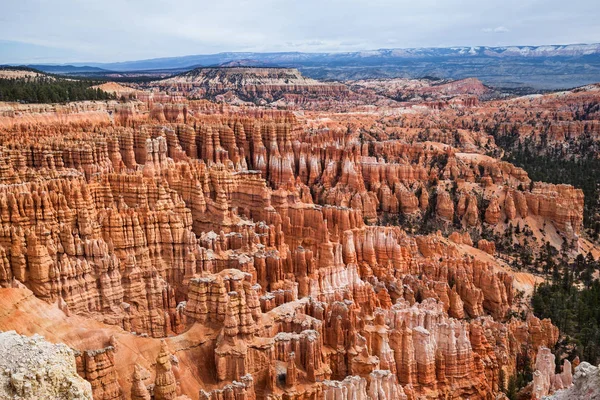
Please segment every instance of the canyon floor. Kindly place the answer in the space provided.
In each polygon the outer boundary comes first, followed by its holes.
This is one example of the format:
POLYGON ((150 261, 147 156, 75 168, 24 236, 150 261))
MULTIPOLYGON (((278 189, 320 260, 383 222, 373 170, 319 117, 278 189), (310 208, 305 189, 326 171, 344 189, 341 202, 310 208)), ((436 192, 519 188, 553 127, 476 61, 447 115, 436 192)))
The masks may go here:
MULTIPOLYGON (((202 68, 172 78, 136 84, 105 83, 98 86, 121 100, 36 104, 0 103, 0 330, 42 336, 49 342, 68 345, 64 361, 90 383, 94 399, 306 400, 311 399, 501 399, 525 358, 533 371, 533 381, 520 392, 521 398, 539 398, 572 385, 572 363, 550 353, 562 336, 551 320, 534 317, 529 303, 536 286, 548 279, 541 266, 523 260, 536 259, 549 245, 568 260, 587 255, 598 259, 600 245, 584 225, 585 192, 570 185, 534 182, 525 170, 505 161, 506 150, 497 143, 509 140, 560 147, 566 157, 600 141, 600 84, 567 91, 520 97, 505 95, 473 79, 442 81, 397 79, 327 83, 306 78, 293 68, 202 68)), ((33 398, 12 383, 8 365, 5 390, 18 398, 33 398)))

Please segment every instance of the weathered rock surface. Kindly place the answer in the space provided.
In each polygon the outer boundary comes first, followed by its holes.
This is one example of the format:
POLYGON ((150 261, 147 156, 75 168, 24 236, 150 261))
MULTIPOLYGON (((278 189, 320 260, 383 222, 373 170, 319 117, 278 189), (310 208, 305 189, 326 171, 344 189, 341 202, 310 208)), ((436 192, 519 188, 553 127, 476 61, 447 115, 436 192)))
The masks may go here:
POLYGON ((20 335, 13 331, 0 333, 0 392, 0 398, 11 399, 92 399, 92 388, 90 384, 77 374, 74 352, 63 344, 53 344, 46 341, 43 337, 36 335, 29 337, 20 335))
POLYGON ((535 399, 540 399, 556 390, 568 388, 572 385, 573 379, 571 363, 565 359, 563 364, 561 373, 555 375, 555 357, 547 347, 541 347, 538 352, 536 360, 535 369, 533 376, 532 397, 535 399))
POLYGON ((582 362, 575 368, 575 372, 573 376, 574 383, 573 386, 560 390, 556 391, 553 395, 544 397, 544 399, 553 400, 568 400, 572 399, 591 400, 600 398, 600 368, 592 365, 586 362, 582 362))
POLYGON ((94 399, 107 400, 120 399, 124 398, 120 385, 119 386, 115 365, 114 347, 109 346, 103 349, 95 350, 86 350, 82 352, 77 352, 76 356, 77 362, 77 373, 91 383, 93 395, 94 399))
POLYGON ((149 87, 155 87, 168 92, 177 92, 187 96, 215 98, 233 103, 256 102, 271 103, 283 98, 294 101, 301 101, 310 96, 339 96, 343 97, 349 94, 348 88, 342 84, 321 82, 302 76, 298 69, 286 68, 233 67, 202 67, 177 76, 150 83, 149 87))

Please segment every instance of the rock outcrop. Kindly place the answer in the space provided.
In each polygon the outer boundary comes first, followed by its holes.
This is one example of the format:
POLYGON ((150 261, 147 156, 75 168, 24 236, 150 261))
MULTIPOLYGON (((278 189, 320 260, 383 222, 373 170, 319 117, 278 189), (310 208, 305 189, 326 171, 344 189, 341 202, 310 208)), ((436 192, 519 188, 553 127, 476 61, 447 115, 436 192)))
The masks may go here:
POLYGON ((48 343, 43 337, 35 335, 31 337, 22 336, 13 331, 0 333, 0 383, 0 397, 8 399, 74 399, 92 399, 92 388, 90 384, 77 374, 75 358, 75 353, 65 345, 48 343))
POLYGON ((232 67, 202 67, 173 77, 150 83, 148 86, 169 92, 177 92, 187 96, 215 98, 219 100, 225 100, 232 103, 255 102, 271 103, 284 98, 294 102, 301 101, 310 96, 339 96, 343 98, 349 94, 349 90, 345 85, 337 83, 323 83, 303 76, 297 69, 288 68, 232 67))
POLYGON ((600 398, 600 368, 592 365, 586 362, 582 362, 575 368, 575 372, 573 376, 574 384, 567 388, 556 391, 553 395, 545 397, 545 399, 552 400, 568 400, 573 399, 590 400, 600 398))
POLYGON ((177 383, 172 369, 171 360, 171 355, 165 341, 161 341, 160 350, 156 360, 156 374, 154 388, 154 398, 157 400, 171 400, 176 398, 177 394, 177 383))
POLYGON ((124 399, 123 393, 119 384, 115 366, 114 347, 109 346, 103 349, 95 350, 85 350, 76 354, 77 364, 77 373, 91 383, 94 399, 111 400, 124 399))
POLYGON ((538 350, 533 378, 532 397, 535 399, 540 399, 556 390, 567 388, 572 385, 573 379, 571 363, 565 359, 562 366, 562 372, 555 375, 555 357, 548 348, 542 347, 538 350))

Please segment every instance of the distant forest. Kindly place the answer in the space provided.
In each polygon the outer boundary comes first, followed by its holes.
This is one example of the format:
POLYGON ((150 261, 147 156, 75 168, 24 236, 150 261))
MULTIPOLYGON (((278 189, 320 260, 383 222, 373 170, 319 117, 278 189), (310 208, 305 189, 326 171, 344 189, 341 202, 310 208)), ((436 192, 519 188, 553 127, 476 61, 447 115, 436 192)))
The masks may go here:
POLYGON ((97 89, 90 88, 99 82, 82 80, 73 80, 43 76, 34 78, 20 78, 4 79, 0 78, 0 101, 14 101, 26 103, 56 103, 72 101, 93 100, 105 100, 116 99, 113 94, 97 89))
POLYGON ((546 134, 543 134, 540 142, 534 142, 530 138, 520 141, 518 130, 514 130, 506 134, 502 134, 496 129, 487 132, 493 135, 498 145, 506 151, 505 160, 525 170, 533 181, 539 181, 557 184, 569 184, 584 191, 584 218, 583 225, 590 237, 595 240, 600 239, 600 185, 598 179, 600 175, 600 159, 596 156, 600 150, 600 146, 597 141, 593 139, 591 133, 585 132, 577 142, 571 143, 561 143, 557 145, 549 145, 546 134), (563 145, 568 145, 569 151, 565 151, 563 145))
MULTIPOLYGON (((600 173, 600 159, 596 158, 595 152, 591 150, 584 157, 574 158, 576 157, 566 158, 555 149, 551 149, 548 154, 541 154, 529 146, 525 145, 517 150, 511 152, 506 160, 525 169, 532 180, 553 183, 566 183, 582 189, 585 195, 584 208, 584 224, 592 238, 598 239, 600 232, 600 221, 598 216, 600 212, 600 205, 599 201, 600 195, 599 179, 600 173)), ((589 149, 593 149, 592 144, 589 149)))

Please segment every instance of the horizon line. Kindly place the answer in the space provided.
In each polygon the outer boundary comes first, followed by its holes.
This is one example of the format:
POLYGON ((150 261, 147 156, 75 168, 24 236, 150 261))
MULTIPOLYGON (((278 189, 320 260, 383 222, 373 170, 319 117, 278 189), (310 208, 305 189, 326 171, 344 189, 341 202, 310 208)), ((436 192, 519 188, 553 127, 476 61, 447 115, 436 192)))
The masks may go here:
POLYGON ((339 54, 351 54, 367 52, 372 52, 388 50, 407 50, 430 49, 447 49, 468 48, 472 49, 489 48, 495 49, 516 47, 521 48, 525 47, 536 48, 550 46, 561 47, 570 46, 591 46, 596 45, 600 46, 600 41, 598 42, 555 44, 527 45, 528 44, 494 46, 478 45, 431 46, 415 47, 383 47, 375 49, 366 49, 350 51, 272 51, 223 51, 215 53, 203 53, 169 56, 165 56, 117 61, 84 61, 62 62, 50 63, 22 62, 18 63, 10 62, 0 64, 0 66, 22 66, 35 65, 58 66, 87 66, 92 67, 93 65, 120 64, 149 61, 204 56, 215 56, 227 54, 339 54))

